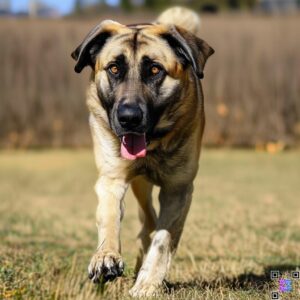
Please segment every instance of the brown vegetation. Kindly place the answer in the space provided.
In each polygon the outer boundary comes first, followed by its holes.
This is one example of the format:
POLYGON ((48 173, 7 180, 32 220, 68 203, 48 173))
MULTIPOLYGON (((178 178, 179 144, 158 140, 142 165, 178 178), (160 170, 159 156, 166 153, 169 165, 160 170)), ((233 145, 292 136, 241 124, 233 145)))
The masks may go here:
MULTIPOLYGON (((240 150, 235 151, 203 149, 200 172, 196 179, 193 200, 178 250, 173 260, 168 274, 165 292, 151 300, 267 300, 271 299, 271 291, 278 291, 278 281, 270 278, 270 270, 280 270, 283 278, 291 278, 291 271, 300 270, 299 170, 300 158, 299 151, 290 151, 277 155, 240 150)), ((0 157, 0 299, 29 300, 132 300, 127 292, 133 286, 135 258, 138 252, 136 237, 140 228, 137 205, 132 192, 128 191, 125 201, 125 213, 121 230, 122 252, 125 263, 125 276, 103 286, 94 285, 88 280, 87 267, 97 243, 97 231, 95 225, 96 196, 92 188, 97 176, 92 151, 88 150, 40 151, 2 151, 0 157)), ((293 292, 280 294, 282 300, 299 300, 300 280, 292 280, 293 292)), ((157 197, 158 189, 154 189, 154 205, 159 208, 157 197)))
MULTIPOLYGON (((299 143, 300 139, 300 57, 298 51, 300 44, 298 36, 300 21, 298 17, 262 17, 232 15, 228 16, 203 17, 202 37, 215 48, 216 53, 209 61, 205 71, 204 87, 206 104, 207 124, 204 142, 208 145, 225 145, 265 147, 272 150, 299 143)), ((0 146, 5 147, 56 146, 81 146, 91 144, 84 98, 89 72, 84 70, 84 77, 76 75, 73 71, 74 64, 70 56, 71 52, 97 20, 86 21, 0 20, 0 63, 1 67, 0 78, 0 146)), ((144 20, 141 16, 127 19, 116 18, 124 23, 144 20)))

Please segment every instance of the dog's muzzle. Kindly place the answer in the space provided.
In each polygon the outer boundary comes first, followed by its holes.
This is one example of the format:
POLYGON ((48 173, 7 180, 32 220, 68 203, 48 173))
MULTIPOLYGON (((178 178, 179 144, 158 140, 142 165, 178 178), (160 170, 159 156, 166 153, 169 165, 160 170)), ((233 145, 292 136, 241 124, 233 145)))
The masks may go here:
POLYGON ((143 125, 144 115, 142 110, 138 104, 134 103, 129 104, 127 103, 120 103, 117 110, 117 118, 120 125, 124 133, 121 137, 121 156, 126 159, 130 160, 134 160, 137 158, 146 157, 146 139, 145 130, 143 130, 143 125))

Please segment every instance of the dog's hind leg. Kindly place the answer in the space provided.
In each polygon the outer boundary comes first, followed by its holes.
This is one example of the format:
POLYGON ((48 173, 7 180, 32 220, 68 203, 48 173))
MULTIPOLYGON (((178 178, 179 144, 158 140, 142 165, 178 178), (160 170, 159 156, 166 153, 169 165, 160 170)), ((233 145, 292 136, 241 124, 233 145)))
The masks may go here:
POLYGON ((150 296, 154 296, 159 290, 167 273, 171 260, 171 256, 176 250, 183 228, 186 217, 190 206, 193 187, 192 183, 178 188, 174 186, 171 188, 162 188, 160 192, 159 199, 161 208, 157 223, 156 231, 146 257, 140 270, 136 281, 133 287, 130 291, 131 296, 137 297, 150 296))
POLYGON ((148 181, 142 176, 138 176, 133 180, 131 184, 133 192, 138 201, 139 205, 139 218, 142 224, 142 228, 138 236, 139 242, 139 253, 137 259, 135 269, 135 271, 137 274, 143 262, 144 255, 146 254, 151 243, 151 239, 150 234, 155 230, 157 217, 153 206, 152 205, 152 194, 153 184, 148 181))

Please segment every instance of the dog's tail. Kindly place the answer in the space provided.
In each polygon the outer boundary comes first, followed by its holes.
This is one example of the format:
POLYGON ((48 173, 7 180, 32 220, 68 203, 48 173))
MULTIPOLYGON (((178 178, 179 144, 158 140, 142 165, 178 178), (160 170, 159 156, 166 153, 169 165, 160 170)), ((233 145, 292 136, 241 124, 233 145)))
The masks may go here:
POLYGON ((156 22, 164 24, 172 24, 183 28, 187 30, 196 35, 200 34, 199 33, 201 22, 200 23, 200 18, 197 13, 187 8, 181 7, 172 7, 163 12, 157 19, 156 22))

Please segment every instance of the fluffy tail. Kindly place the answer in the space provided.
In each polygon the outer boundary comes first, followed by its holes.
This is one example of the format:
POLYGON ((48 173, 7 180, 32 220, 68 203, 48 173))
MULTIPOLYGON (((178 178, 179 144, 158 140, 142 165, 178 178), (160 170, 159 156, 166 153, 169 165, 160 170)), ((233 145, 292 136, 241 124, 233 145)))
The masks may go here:
POLYGON ((156 22, 164 24, 173 24, 177 26, 181 27, 187 30, 196 35, 200 34, 199 33, 200 27, 200 17, 193 11, 187 8, 181 7, 172 7, 163 12, 157 19, 156 22))

